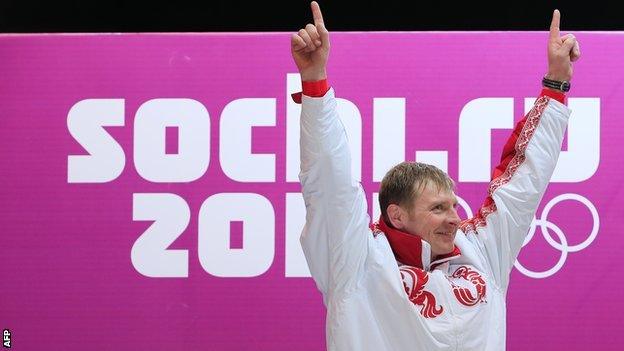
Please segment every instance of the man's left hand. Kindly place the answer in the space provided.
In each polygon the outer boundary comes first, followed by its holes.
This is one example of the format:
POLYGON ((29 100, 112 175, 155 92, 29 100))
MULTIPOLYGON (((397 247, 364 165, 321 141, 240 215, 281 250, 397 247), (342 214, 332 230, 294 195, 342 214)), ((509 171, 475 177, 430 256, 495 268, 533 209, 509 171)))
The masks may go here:
POLYGON ((572 62, 578 60, 580 56, 580 51, 578 42, 574 35, 568 34, 560 36, 559 25, 560 27, 560 14, 559 10, 554 10, 550 28, 550 32, 548 44, 548 69, 547 78, 559 81, 570 81, 573 74, 572 62))

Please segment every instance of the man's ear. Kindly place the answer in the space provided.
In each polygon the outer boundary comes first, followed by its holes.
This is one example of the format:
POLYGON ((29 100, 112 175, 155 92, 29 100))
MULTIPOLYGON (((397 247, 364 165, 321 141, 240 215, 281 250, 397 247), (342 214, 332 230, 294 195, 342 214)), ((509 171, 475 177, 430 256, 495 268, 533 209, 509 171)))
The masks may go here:
POLYGON ((398 205, 394 204, 390 204, 387 208, 387 216, 389 219, 391 226, 397 229, 402 230, 405 225, 405 220, 407 219, 406 214, 403 208, 398 205))

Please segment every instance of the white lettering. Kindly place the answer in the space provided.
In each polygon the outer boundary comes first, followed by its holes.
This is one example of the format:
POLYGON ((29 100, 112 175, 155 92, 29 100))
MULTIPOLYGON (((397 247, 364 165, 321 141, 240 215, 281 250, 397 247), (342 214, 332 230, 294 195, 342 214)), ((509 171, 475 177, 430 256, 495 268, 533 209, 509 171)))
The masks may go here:
POLYGON ((73 105, 68 114, 67 123, 69 132, 80 145, 87 151, 90 155, 68 155, 67 183, 102 183, 109 182, 117 178, 123 171, 125 164, 125 155, 123 149, 102 126, 124 126, 124 99, 88 99, 80 101, 73 105))
POLYGON ((491 130, 498 128, 513 128, 513 98, 478 98, 467 103, 461 111, 459 121, 459 182, 488 182, 490 179, 491 167, 491 130))
POLYGON ((301 193, 287 193, 286 196, 285 216, 286 220, 285 225, 285 277, 310 277, 311 275, 307 263, 300 241, 300 237, 305 224, 306 214, 305 204, 301 193))
POLYGON ((388 171, 395 165, 405 161, 405 98, 374 98, 373 103, 374 107, 373 118, 373 181, 380 182, 388 171))
POLYGON ((251 193, 220 193, 212 196, 205 200, 199 212, 198 249, 200 262, 205 271, 213 275, 221 277, 252 277, 261 275, 268 270, 274 260, 275 240, 275 214, 271 203, 263 196, 251 193), (231 221, 243 221, 243 248, 230 248, 230 225, 231 221))
POLYGON ((144 179, 154 182, 191 182, 201 177, 207 171, 210 155, 210 118, 207 110, 200 102, 190 99, 154 99, 146 102, 137 109, 134 124, 134 159, 136 170, 144 179), (166 127, 178 127, 178 152, 174 154, 167 154, 165 149, 166 145, 165 133, 166 127))
POLYGON ((416 161, 432 165, 437 167, 447 174, 448 170, 448 151, 416 151, 416 161))
POLYGON ((251 153, 252 135, 252 126, 275 126, 276 120, 276 99, 257 99, 240 99, 230 102, 223 110, 220 121, 220 137, 219 160, 224 173, 231 179, 240 182, 275 182, 275 154, 255 155, 251 153))
POLYGON ((189 224, 190 216, 190 210, 185 200, 178 195, 166 193, 138 193, 133 195, 133 221, 155 221, 136 241, 131 250, 131 261, 135 269, 140 273, 149 277, 188 277, 188 250, 166 250, 170 245, 182 234, 189 224))

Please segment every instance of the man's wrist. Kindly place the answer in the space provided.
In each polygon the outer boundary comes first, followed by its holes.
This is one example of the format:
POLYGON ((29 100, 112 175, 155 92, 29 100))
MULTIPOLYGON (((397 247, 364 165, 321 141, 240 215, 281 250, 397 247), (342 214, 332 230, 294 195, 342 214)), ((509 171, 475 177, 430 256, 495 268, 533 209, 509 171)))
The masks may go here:
POLYGON ((571 79, 571 77, 567 75, 563 74, 552 73, 548 72, 544 77, 550 80, 561 81, 568 81, 568 83, 571 79))
POLYGON ((558 90, 562 92, 567 92, 569 91, 571 86, 569 81, 565 80, 558 80, 550 79, 547 75, 543 77, 542 82, 542 86, 546 88, 549 88, 554 90, 558 90))
POLYGON ((327 79, 327 74, 325 69, 321 69, 321 70, 308 71, 300 73, 302 82, 303 81, 320 81, 326 79, 327 79))

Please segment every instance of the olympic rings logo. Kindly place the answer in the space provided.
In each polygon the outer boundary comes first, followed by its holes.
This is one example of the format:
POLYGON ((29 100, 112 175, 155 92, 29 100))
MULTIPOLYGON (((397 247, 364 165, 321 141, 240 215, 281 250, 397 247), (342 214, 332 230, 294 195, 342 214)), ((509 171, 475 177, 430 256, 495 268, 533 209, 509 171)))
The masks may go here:
MULTIPOLYGON (((538 225, 542 235, 548 244, 555 249, 561 252, 559 259, 553 267, 543 271, 532 271, 523 266, 517 259, 513 266, 524 275, 533 278, 540 279, 550 277, 559 271, 564 265, 569 253, 578 252, 588 247, 596 238, 599 230, 600 220, 598 212, 592 202, 586 198, 578 194, 566 193, 557 196, 549 201, 544 208, 540 217, 533 220, 528 233, 523 243, 522 247, 526 246, 534 237, 538 225), (559 203, 566 200, 574 200, 580 202, 588 209, 591 214, 593 222, 592 230, 584 241, 578 244, 572 245, 568 244, 567 238, 561 229, 555 224, 547 220, 548 216, 553 207, 559 203), (551 231, 557 236, 558 241, 553 238, 550 233, 551 231)), ((458 198, 458 203, 464 210, 469 218, 473 216, 472 212, 468 204, 462 199, 458 198)))

